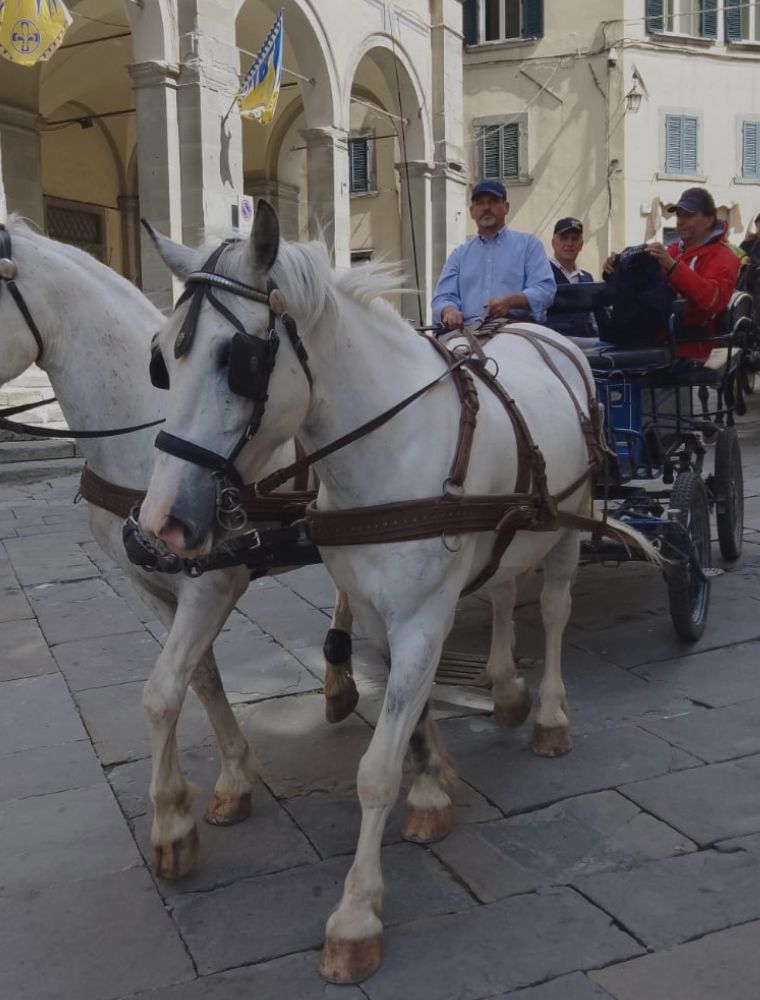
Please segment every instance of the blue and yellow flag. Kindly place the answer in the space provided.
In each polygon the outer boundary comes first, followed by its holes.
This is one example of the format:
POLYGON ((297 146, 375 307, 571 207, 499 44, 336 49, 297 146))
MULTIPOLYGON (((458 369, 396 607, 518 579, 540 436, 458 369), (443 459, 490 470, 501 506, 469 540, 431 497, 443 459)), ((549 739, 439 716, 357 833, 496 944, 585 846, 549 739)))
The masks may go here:
POLYGON ((282 69, 283 31, 284 10, 281 10, 270 30, 259 52, 245 75, 237 98, 239 105, 241 116, 254 119, 260 124, 268 124, 274 116, 279 93, 282 69))
POLYGON ((64 3, 59 0, 0 0, 0 55, 14 63, 23 66, 34 66, 37 62, 49 59, 59 46, 72 19, 64 3))

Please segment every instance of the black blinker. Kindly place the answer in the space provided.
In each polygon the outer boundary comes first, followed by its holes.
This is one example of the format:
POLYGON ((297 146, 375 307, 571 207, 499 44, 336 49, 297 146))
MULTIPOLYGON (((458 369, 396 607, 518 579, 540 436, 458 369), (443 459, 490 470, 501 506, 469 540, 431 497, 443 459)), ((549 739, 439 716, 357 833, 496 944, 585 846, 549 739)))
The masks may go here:
POLYGON ((254 400, 265 399, 270 375, 273 369, 279 344, 278 336, 273 329, 266 340, 241 333, 235 334, 231 342, 228 367, 228 382, 230 390, 235 394, 254 400))
POLYGON ((153 386, 160 389, 168 390, 170 386, 169 377, 164 357, 158 344, 154 343, 151 347, 151 351, 149 367, 150 380, 153 386))

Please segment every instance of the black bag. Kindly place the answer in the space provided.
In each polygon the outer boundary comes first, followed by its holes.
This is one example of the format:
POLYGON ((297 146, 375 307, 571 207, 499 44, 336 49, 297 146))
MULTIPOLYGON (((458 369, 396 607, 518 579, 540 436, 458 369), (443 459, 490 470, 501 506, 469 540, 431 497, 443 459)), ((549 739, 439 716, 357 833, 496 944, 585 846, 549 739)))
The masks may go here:
POLYGON ((611 276, 603 288, 594 296, 594 313, 601 339, 622 348, 633 348, 653 346, 668 328, 673 306, 674 296, 657 261, 645 252, 645 244, 627 248, 620 253, 611 276))

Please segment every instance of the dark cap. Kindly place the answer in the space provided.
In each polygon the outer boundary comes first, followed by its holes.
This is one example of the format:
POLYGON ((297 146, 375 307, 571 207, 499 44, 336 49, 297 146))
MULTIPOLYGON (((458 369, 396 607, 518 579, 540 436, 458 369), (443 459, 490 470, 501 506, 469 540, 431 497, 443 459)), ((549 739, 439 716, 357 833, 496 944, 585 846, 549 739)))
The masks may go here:
POLYGON ((504 185, 499 181, 492 179, 485 179, 475 184, 472 190, 471 201, 474 201, 476 197, 482 194, 489 194, 502 199, 506 201, 507 197, 507 191, 504 185))
POLYGON ((680 210, 691 214, 700 213, 707 215, 716 215, 716 207, 712 196, 705 188, 694 187, 685 190, 680 197, 678 202, 665 206, 667 212, 673 212, 680 210))
POLYGON ((554 228, 554 235, 559 235, 571 231, 577 231, 581 236, 583 233, 583 224, 579 219, 572 217, 566 217, 557 221, 554 228))

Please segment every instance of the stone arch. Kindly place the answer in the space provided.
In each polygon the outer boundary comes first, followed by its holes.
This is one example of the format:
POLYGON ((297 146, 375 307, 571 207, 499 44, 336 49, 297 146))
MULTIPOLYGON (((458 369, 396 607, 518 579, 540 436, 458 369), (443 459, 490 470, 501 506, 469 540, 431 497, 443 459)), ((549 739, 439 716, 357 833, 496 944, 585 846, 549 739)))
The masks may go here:
POLYGON ((143 0, 142 6, 126 3, 124 6, 133 38, 134 62, 166 62, 175 63, 179 61, 177 15, 175 4, 168 0, 143 0))

